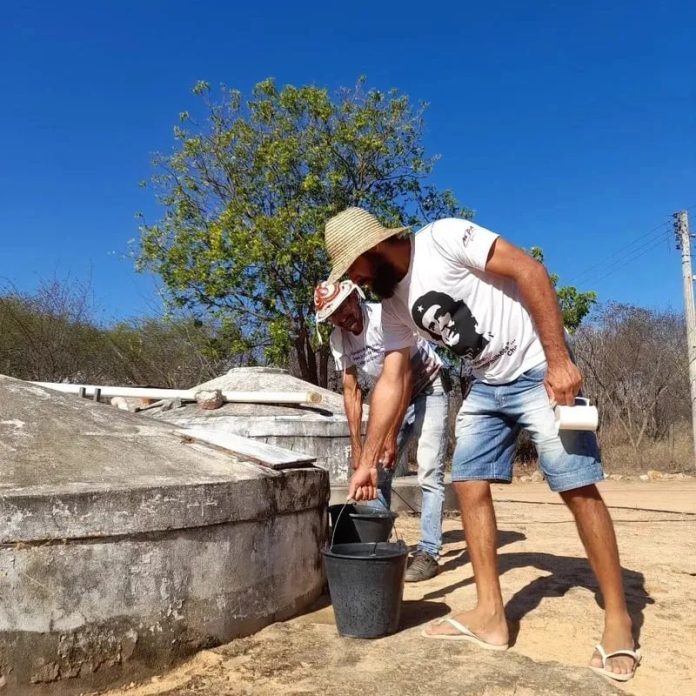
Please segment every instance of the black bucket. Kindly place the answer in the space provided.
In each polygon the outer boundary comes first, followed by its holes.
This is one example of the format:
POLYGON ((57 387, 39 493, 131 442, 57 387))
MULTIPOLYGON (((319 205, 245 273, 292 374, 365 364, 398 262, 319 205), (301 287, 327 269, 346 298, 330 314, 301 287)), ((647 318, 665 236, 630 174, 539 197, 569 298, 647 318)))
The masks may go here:
POLYGON ((324 556, 330 593, 339 635, 356 638, 376 638, 394 633, 399 627, 404 581, 408 553, 408 549, 403 541, 395 543, 359 543, 335 545, 323 552, 324 556))
POLYGON ((385 542, 389 539, 397 514, 385 509, 381 509, 363 505, 353 505, 354 511, 346 510, 343 516, 348 516, 352 521, 357 532, 358 541, 364 543, 385 542))
POLYGON ((328 508, 331 524, 331 530, 328 538, 331 540, 331 544, 340 544, 359 543, 361 540, 353 520, 351 518, 349 514, 355 512, 356 505, 346 503, 333 505, 328 508))

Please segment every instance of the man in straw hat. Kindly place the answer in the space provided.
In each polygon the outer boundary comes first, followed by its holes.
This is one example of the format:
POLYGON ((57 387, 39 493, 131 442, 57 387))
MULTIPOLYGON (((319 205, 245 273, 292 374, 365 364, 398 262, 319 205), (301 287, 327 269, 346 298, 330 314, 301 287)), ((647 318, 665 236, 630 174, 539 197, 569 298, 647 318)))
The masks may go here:
MULTIPOLYGON (((408 445, 414 438, 417 442, 418 482, 422 490, 421 539, 405 575, 406 582, 417 582, 434 577, 438 571, 438 560, 442 544, 442 517, 444 498, 444 468, 447 445, 448 405, 449 384, 440 359, 428 342, 418 337, 411 346, 409 369, 405 371, 401 405, 386 437, 380 461, 377 505, 390 509, 392 477, 406 472, 408 445)), ((361 429, 362 417, 362 391, 358 382, 358 371, 372 380, 379 378, 384 360, 384 347, 381 323, 381 304, 365 302, 361 289, 349 280, 335 283, 323 282, 315 288, 314 299, 317 322, 329 320, 334 326, 330 339, 331 349, 337 368, 342 374, 345 409, 351 435, 352 468, 358 468, 362 447, 361 429)))
POLYGON ((540 466, 551 489, 559 493, 573 515, 604 599, 605 617, 603 637, 591 659, 592 670, 622 682, 632 677, 640 659, 632 638, 632 626, 625 602, 619 558, 612 520, 595 484, 604 478, 595 433, 564 431, 560 436, 555 424, 553 405, 573 405, 581 385, 581 375, 569 355, 564 338, 562 318, 554 288, 543 265, 496 234, 469 221, 451 218, 435 221, 412 235, 406 228, 386 229, 372 214, 359 208, 349 208, 328 221, 325 232, 326 246, 333 265, 329 280, 334 282, 346 273, 357 285, 366 285, 382 298, 382 327, 386 354, 383 369, 372 396, 368 430, 359 463, 350 483, 349 495, 359 501, 376 497, 378 463, 383 443, 402 400, 403 374, 407 369, 415 332, 449 347, 471 363, 474 380, 456 421, 457 442, 451 470, 477 589, 477 606, 427 626, 423 634, 430 639, 468 640, 484 648, 505 650, 509 641, 496 560, 496 523, 489 482, 510 482, 516 439, 522 428, 529 430, 538 452, 540 466))

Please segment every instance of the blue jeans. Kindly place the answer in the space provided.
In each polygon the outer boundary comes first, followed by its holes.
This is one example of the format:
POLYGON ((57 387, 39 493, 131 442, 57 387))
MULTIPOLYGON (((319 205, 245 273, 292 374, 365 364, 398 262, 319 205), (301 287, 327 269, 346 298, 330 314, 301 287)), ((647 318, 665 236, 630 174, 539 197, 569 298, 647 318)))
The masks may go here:
POLYGON ((572 490, 601 481, 604 477, 596 436, 592 431, 557 431, 554 415, 544 384, 547 365, 543 364, 525 372, 513 382, 502 385, 490 385, 480 381, 475 381, 458 414, 456 426, 457 442, 452 464, 452 481, 481 480, 507 482, 512 480, 513 461, 518 435, 523 428, 529 432, 537 451, 540 467, 551 489, 557 492, 572 490))
POLYGON ((447 446, 448 412, 448 398, 438 377, 435 382, 416 396, 407 409, 397 438, 398 458, 394 470, 380 469, 378 499, 370 502, 375 506, 390 508, 392 493, 392 478, 408 474, 407 449, 413 438, 417 439, 418 482, 422 492, 421 517, 421 538, 418 549, 437 559, 442 548, 442 517, 445 493, 444 488, 444 469, 447 446))

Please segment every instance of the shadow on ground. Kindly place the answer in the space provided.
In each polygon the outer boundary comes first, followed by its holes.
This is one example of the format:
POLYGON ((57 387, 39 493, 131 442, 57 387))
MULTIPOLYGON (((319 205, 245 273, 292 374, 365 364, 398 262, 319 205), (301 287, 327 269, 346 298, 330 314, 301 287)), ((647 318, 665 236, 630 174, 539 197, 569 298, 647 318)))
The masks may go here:
MULTIPOLYGON (((511 633, 511 646, 515 643, 521 621, 526 615, 538 607, 544 598, 564 596, 568 591, 576 587, 585 588, 592 592, 598 605, 603 609, 603 603, 597 582, 586 559, 545 553, 525 552, 499 553, 499 569, 501 575, 513 569, 528 567, 537 569, 545 573, 517 591, 506 603, 506 613, 511 633)), ((644 611, 646 606, 655 603, 645 588, 645 576, 638 571, 623 568, 623 578, 628 608, 633 622, 635 642, 639 645, 640 632, 644 622, 644 611)), ((443 598, 458 589, 475 583, 470 567, 465 577, 449 585, 426 593, 422 599, 429 600, 443 598)), ((469 563, 467 551, 451 551, 444 556, 447 560, 441 566, 442 573, 461 568, 469 563)), ((526 538, 523 533, 512 531, 498 531, 498 549, 526 538)), ((464 539, 462 530, 450 530, 443 535, 444 543, 461 543, 464 539)))
MULTIPOLYGON (((584 588, 592 592, 599 607, 603 608, 603 603, 597 582, 586 559, 569 556, 532 552, 499 552, 499 569, 501 574, 520 568, 535 568, 544 573, 519 589, 506 603, 506 614, 510 630, 510 644, 515 644, 523 618, 539 607, 545 598, 562 597, 575 587, 584 588)), ((470 567, 466 568, 470 561, 467 551, 455 549, 443 553, 440 569, 440 578, 445 572, 461 578, 448 585, 426 592, 421 599, 403 601, 400 631, 418 627, 461 608, 451 608, 442 600, 455 590, 474 584, 473 574, 470 567)), ((645 579, 642 573, 624 567, 623 576, 628 607, 633 622, 634 638, 638 646, 643 623, 645 606, 655 603, 645 588, 645 579)), ((508 530, 498 530, 498 550, 527 538, 524 533, 508 530)), ((443 535, 444 545, 464 542, 462 529, 446 531, 443 535)), ((330 597, 325 593, 310 611, 315 612, 330 606, 330 597)))
POLYGON ((405 600, 402 604, 400 627, 399 630, 405 630, 426 624, 450 613, 451 609, 448 605, 442 602, 433 602, 422 600, 405 600))
MULTIPOLYGON (((522 567, 534 567, 549 574, 542 577, 537 578, 516 592, 506 603, 506 613, 511 631, 511 645, 515 642, 521 621, 527 614, 536 609, 544 598, 564 596, 571 589, 577 587, 584 588, 592 592, 599 607, 604 608, 602 599, 597 582, 587 560, 574 557, 560 556, 544 553, 512 553, 500 555, 500 573, 522 567)), ((645 588, 645 578, 643 573, 623 567, 623 578, 627 604, 633 624, 633 633, 636 644, 640 646, 640 634, 644 621, 644 611, 646 606, 655 602, 645 588)))

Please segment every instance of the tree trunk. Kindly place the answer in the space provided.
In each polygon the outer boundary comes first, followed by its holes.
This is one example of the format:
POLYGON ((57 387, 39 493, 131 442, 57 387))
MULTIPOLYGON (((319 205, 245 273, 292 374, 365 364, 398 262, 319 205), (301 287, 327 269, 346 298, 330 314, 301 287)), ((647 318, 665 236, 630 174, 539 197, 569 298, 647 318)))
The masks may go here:
POLYGON ((319 352, 319 386, 324 388, 328 388, 328 376, 329 350, 325 348, 321 348, 319 352))
POLYGON ((299 333, 294 342, 300 373, 302 379, 315 385, 322 386, 319 379, 317 362, 315 352, 312 347, 309 333, 303 329, 299 333))
POLYGON ((298 335, 295 340, 295 351, 297 358, 301 378, 312 383, 316 383, 309 371, 309 368, 305 352, 305 346, 301 335, 298 335))
POLYGON ((309 334, 308 332, 304 331, 303 336, 306 354, 307 358, 308 370, 311 377, 309 380, 312 384, 319 385, 317 366, 316 355, 312 346, 309 334))

